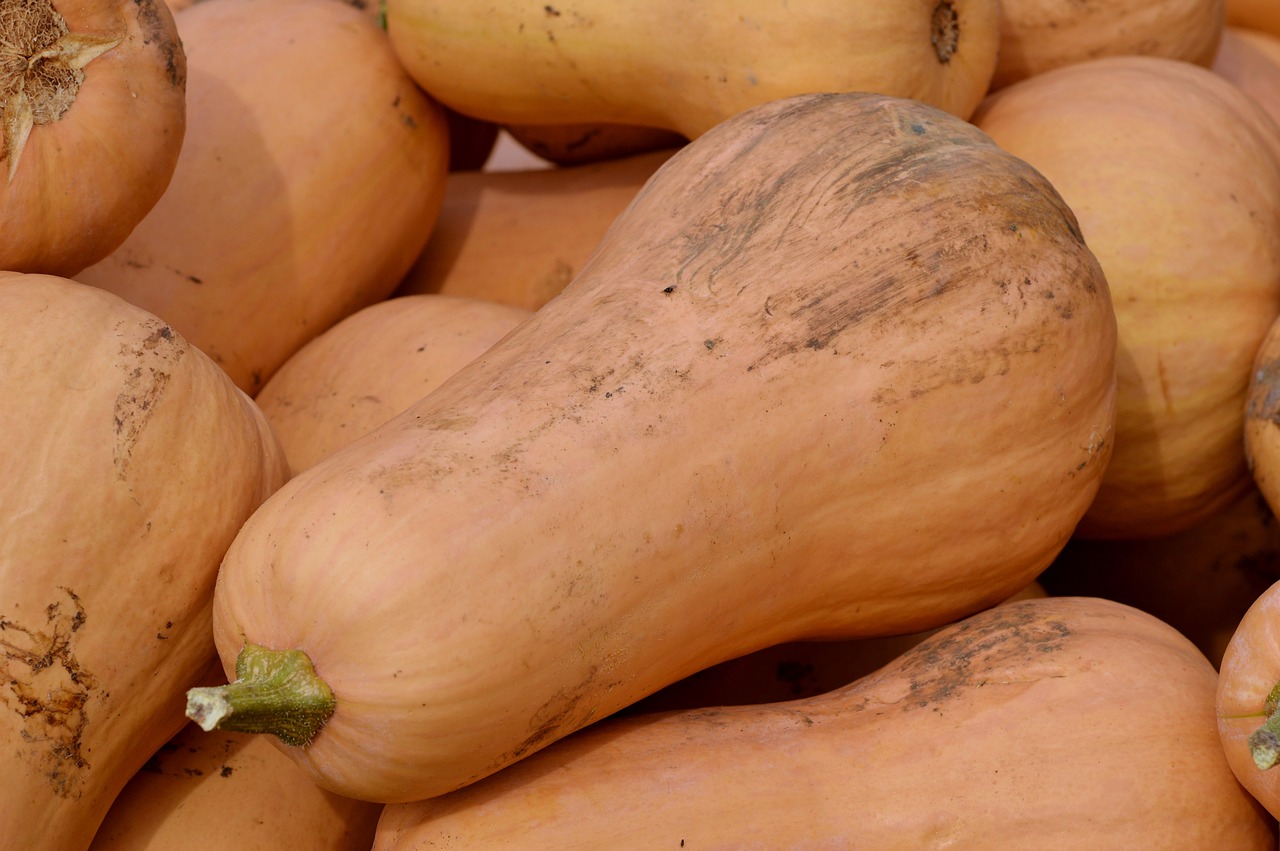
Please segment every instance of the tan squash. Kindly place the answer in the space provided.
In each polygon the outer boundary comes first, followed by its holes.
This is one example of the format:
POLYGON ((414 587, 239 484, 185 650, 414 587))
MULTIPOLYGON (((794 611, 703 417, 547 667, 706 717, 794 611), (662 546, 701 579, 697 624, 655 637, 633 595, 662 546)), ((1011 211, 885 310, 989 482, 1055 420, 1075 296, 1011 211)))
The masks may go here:
POLYGON ((1237 27, 1227 27, 1223 33, 1219 49, 1211 69, 1252 97, 1275 121, 1280 122, 1280 34, 1276 35, 1237 27))
POLYGON ((616 124, 560 124, 556 125, 508 125, 504 128, 516 142, 540 158, 556 165, 569 166, 619 159, 656 151, 673 150, 688 142, 682 135, 667 130, 616 124))
POLYGON ((1246 460, 1252 478, 1273 514, 1280 514, 1280 317, 1267 331, 1256 353, 1247 388, 1247 400, 1244 412, 1243 443, 1246 460))
POLYGON ((1000 22, 1000 0, 821 0, 804 4, 733 0, 702 0, 694 13, 687 3, 668 0, 622 6, 612 0, 579 0, 573 3, 460 3, 455 0, 386 0, 387 30, 398 55, 411 75, 433 96, 460 112, 503 124, 617 124, 659 128, 693 138, 748 106, 807 92, 868 91, 913 98, 967 118, 985 93, 996 64, 1000 22))
POLYGON ((535 311, 562 291, 583 266, 612 223, 674 150, 664 150, 596 163, 551 169, 452 174, 447 179, 443 204, 427 244, 396 290, 399 295, 435 293, 488 300, 535 311))
POLYGON ((432 848, 511 849, 691 848, 696 849, 1061 849, 1065 851, 1148 848, 1176 851, 1275 849, 1275 823, 1234 780, 1218 743, 1214 722, 1215 671, 1193 646, 1172 628, 1134 609, 1095 598, 1050 598, 1002 605, 941 631, 871 676, 826 695, 782 703, 685 711, 602 722, 487 780, 440 799, 385 807, 374 846, 375 851, 425 851, 432 848))
POLYGON ((1130 605, 1152 614, 1187 636, 1215 666, 1220 665, 1225 649, 1245 612, 1265 589, 1280 579, 1280 524, 1257 488, 1250 488, 1241 498, 1184 531, 1160 537, 1134 540, 1071 540, 1039 579, 1050 593, 1061 596, 1099 596, 1130 605))
POLYGON ((990 88, 994 90, 1054 68, 1109 56, 1146 55, 1185 61, 1208 67, 1213 61, 1225 23, 1225 0, 1111 0, 1107 2, 1082 2, 1078 0, 1001 0, 999 57, 990 88))
POLYGON ((290 354, 339 319, 390 294, 421 250, 441 202, 448 159, 447 129, 443 113, 404 75, 383 33, 366 13, 334 0, 220 0, 195 4, 176 16, 190 61, 189 134, 171 184, 155 208, 111 256, 76 276, 78 280, 109 290, 162 317, 227 371, 238 386, 253 395, 290 354))
POLYGON ((6 0, 0 10, 0 230, 0 269, 68 276, 78 272, 114 251, 162 196, 174 171, 185 133, 186 58, 170 12, 162 0, 32 0, 6 0))
POLYGON ((1280 6, 1272 0, 1226 0, 1226 20, 1229 25, 1264 31, 1280 37, 1280 6))
POLYGON ((369 851, 382 806, 338 796, 320 789, 264 737, 241 733, 206 734, 190 723, 156 753, 129 782, 113 804, 91 844, 90 851, 304 851, 369 851))
POLYGON ((284 748, 327 789, 369 800, 419 800, 473 782, 695 670, 783 641, 893 634, 936 626, 1006 598, 1032 580, 1060 549, 1091 500, 1108 458, 1114 405, 1114 317, 1105 280, 1066 206, 1042 177, 959 118, 912 100, 852 92, 801 96, 750 109, 681 149, 647 183, 570 286, 482 356, 395 419, 298 475, 245 525, 221 567, 214 629, 232 687, 191 694, 188 713, 203 725, 278 733, 295 743, 284 748), (316 698, 306 709, 281 690, 256 720, 246 706, 268 681, 292 676, 316 698))
POLYGON ((255 398, 283 445, 292 470, 301 471, 405 410, 531 315, 532 311, 487 301, 442 295, 417 295, 389 299, 358 311, 311 341, 287 361, 255 398))
POLYGON ((1242 618, 1227 647, 1221 666, 1216 699, 1220 740, 1230 766, 1241 784, 1275 816, 1280 816, 1280 717, 1276 704, 1280 697, 1280 582, 1263 591, 1242 618))
POLYGON ((0 702, 0 846, 8 851, 73 851, 86 848, 113 798, 156 749, 183 725, 183 693, 205 677, 215 653, 210 622, 214 581, 219 562, 243 521, 286 477, 282 454, 262 415, 217 366, 157 318, 104 291, 57 277, 0 272, 0 394, 0 431, 6 438, 0 461, 0 702))
POLYGON ((1050 180, 1078 216, 1084 236, 1104 268, 1113 294, 1119 330, 1117 366, 1119 407, 1115 451, 1100 490, 1078 533, 1087 538, 1149 538, 1186 530, 1243 495, 1249 484, 1240 435, 1251 361, 1280 305, 1280 129, 1251 98, 1211 71, 1190 63, 1151 57, 1114 57, 1057 68, 991 94, 973 120, 1004 149, 1027 161, 1050 180))

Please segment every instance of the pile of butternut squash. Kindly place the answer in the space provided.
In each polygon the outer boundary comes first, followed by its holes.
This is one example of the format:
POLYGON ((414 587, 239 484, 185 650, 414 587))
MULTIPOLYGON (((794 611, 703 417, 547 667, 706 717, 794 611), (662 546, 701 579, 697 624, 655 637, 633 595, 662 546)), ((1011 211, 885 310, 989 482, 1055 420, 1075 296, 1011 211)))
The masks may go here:
POLYGON ((0 425, 0 768, 0 848, 16 851, 509 848, 1275 848, 1280 835, 1280 9, 1269 0, 856 0, 840 3, 373 0, 0 0, 0 425))

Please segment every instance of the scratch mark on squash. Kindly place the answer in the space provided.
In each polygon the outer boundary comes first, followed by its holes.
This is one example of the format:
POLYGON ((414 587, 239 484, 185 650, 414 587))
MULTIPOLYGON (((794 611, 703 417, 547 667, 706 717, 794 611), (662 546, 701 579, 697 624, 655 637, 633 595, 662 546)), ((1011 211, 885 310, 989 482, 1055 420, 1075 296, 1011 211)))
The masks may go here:
POLYGON ((154 330, 139 343, 127 343, 121 346, 121 356, 129 371, 114 404, 114 430, 113 461, 117 476, 121 481, 126 478, 134 449, 164 394, 171 377, 173 369, 185 352, 180 340, 170 327, 156 320, 154 330))

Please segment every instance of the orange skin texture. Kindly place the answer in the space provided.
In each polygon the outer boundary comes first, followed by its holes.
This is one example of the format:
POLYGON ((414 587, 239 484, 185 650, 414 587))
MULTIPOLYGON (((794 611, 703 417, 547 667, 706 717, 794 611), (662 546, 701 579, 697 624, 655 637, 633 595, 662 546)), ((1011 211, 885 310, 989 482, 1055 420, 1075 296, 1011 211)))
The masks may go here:
POLYGON ((11 181, 4 179, 9 160, 0 160, 0 269, 71 276, 113 252, 158 201, 172 177, 184 139, 186 124, 186 59, 168 8, 161 0, 61 0, 55 5, 71 33, 125 39, 84 67, 84 79, 71 108, 57 121, 33 126, 11 181))
POLYGON ((647 182, 570 286, 497 344, 395 419, 299 474, 243 527, 220 572, 214 631, 229 676, 245 643, 303 650, 337 698, 336 710, 309 744, 287 750, 325 788, 369 800, 419 800, 473 782, 695 670, 783 641, 884 635, 931 628, 1006 598, 1029 583, 1063 546, 1094 494, 1108 458, 1114 412, 1114 318, 1104 276, 1061 200, 1040 176, 961 119, 914 101, 864 94, 826 94, 773 102, 736 117, 681 149, 647 182))
POLYGON ((1249 483, 1240 436, 1251 362, 1280 304, 1280 130, 1256 103, 1227 80, 1195 64, 1151 57, 1113 57, 1057 68, 991 94, 973 120, 1000 145, 1047 176, 1078 216, 1086 241, 1101 262, 1112 291, 1119 330, 1117 444, 1100 491, 1078 533, 1090 538, 1136 538, 1170 534, 1190 527, 1243 494, 1249 483))
POLYGON ((488 301, 453 296, 423 294, 390 299, 360 310, 313 340, 288 360, 255 398, 282 443, 293 472, 301 471, 404 411, 530 316, 532 311, 488 301))
POLYGON ((1226 21, 1230 25, 1264 31, 1276 36, 1280 36, 1280 7, 1271 0, 1226 0, 1226 21))
POLYGON ((707 0, 694 7, 670 0, 628 5, 623 13, 613 0, 580 0, 570 8, 513 1, 468 5, 451 0, 387 0, 387 32, 410 74, 439 101, 466 114, 503 124, 620 124, 664 129, 691 139, 749 106, 807 92, 868 91, 916 99, 966 118, 982 98, 995 68, 1000 16, 999 0, 950 0, 959 35, 954 52, 943 62, 934 43, 936 0, 885 3, 880 0, 824 0, 795 7, 757 0, 707 0))
POLYGON ((188 116, 190 131, 171 184, 154 209, 113 254, 75 277, 112 291, 164 318, 227 371, 237 386, 253 396, 288 356, 339 319, 390 294, 422 248, 441 203, 448 164, 448 128, 442 110, 409 80, 371 16, 344 3, 321 0, 223 0, 199 3, 177 14, 177 21, 189 58, 188 116))
POLYGON ((133 774, 184 722, 184 692, 206 677, 214 652, 210 619, 217 566, 243 521, 288 478, 283 455, 261 413, 218 367, 158 319, 109 293, 59 277, 0 272, 0 314, 4 340, 0 376, 8 400, 0 412, 6 447, 0 466, 0 624, 0 769, 0 848, 73 850, 86 848, 112 800, 133 774))
POLYGON ((1268 695, 1280 680, 1280 582, 1261 594, 1242 618, 1226 649, 1221 667, 1216 699, 1219 736, 1228 761, 1239 782, 1274 816, 1280 816, 1280 772, 1275 768, 1260 771, 1251 756, 1247 738, 1266 721, 1263 706, 1268 695))
POLYGON ((1045 598, 998 606, 938 632, 879 671, 840 689, 810 698, 771 704, 695 709, 603 721, 480 783, 438 799, 387 806, 379 823, 374 851, 426 851, 433 848, 520 849, 677 848, 720 849, 886 849, 957 848, 1043 849, 1158 848, 1176 851, 1275 849, 1275 821, 1238 785, 1227 765, 1213 725, 1215 670, 1177 631, 1135 609, 1097 598, 1045 598))
POLYGON ((1109 56, 1147 55, 1191 62, 1207 67, 1212 63, 1224 25, 1224 0, 1032 0, 1002 0, 999 59, 990 88, 994 90, 1057 67, 1109 56))
POLYGON ((1211 68, 1216 73, 1233 83, 1250 96, 1276 121, 1280 124, 1280 34, 1274 35, 1266 32, 1235 27, 1228 27, 1224 30, 1218 53, 1211 68))
POLYGON ((457 173, 449 175, 442 208, 425 248, 399 286, 398 294, 437 293, 489 300, 535 311, 561 292, 582 268, 609 227, 658 168, 675 152, 671 148, 602 162, 541 170, 457 173))

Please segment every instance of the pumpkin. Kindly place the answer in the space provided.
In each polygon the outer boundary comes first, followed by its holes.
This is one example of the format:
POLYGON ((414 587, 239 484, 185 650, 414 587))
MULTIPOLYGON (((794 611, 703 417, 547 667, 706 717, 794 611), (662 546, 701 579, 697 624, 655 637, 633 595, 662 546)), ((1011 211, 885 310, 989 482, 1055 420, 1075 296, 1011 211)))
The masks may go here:
POLYGON ((433 293, 488 300, 534 311, 561 292, 582 267, 611 224, 673 150, 663 150, 609 161, 559 168, 449 174, 442 206, 426 245, 397 288, 399 295, 433 293))
POLYGON ((1280 9, 1273 0, 1226 0, 1226 22, 1233 26, 1259 30, 1280 36, 1280 9))
POLYGON ((1224 26, 1224 0, 1114 0, 1102 4, 1074 0, 1001 0, 999 58, 990 86, 994 90, 1054 68, 1109 56, 1142 55, 1173 59, 1209 66, 1214 58, 1224 26))
POLYGON ((6 443, 0 467, 0 618, 0 755, 0 847, 16 850, 86 848, 115 795, 155 751, 185 723, 183 694, 201 681, 215 655, 210 620, 216 568, 239 527, 286 476, 282 454, 262 414, 219 368, 161 320, 109 293, 56 276, 0 272, 0 393, 0 424, 6 443))
POLYGON ((995 67, 1000 25, 1000 0, 854 0, 825 0, 798 5, 736 0, 703 0, 693 13, 687 3, 665 0, 621 8, 614 0, 581 0, 573 5, 506 2, 479 4, 442 0, 386 0, 387 32, 407 71, 432 96, 460 112, 503 124, 618 124, 657 128, 691 138, 750 106, 800 93, 863 90, 917 99, 966 118, 984 95, 995 67))
POLYGON ((198 846, 205 851, 250 851, 254 849, 288 849, 292 851, 369 851, 381 806, 334 795, 317 787, 264 737, 241 733, 223 733, 211 737, 190 723, 166 744, 133 776, 113 804, 91 844, 90 851, 171 851, 198 846))
POLYGON ((1273 119, 1280 122, 1280 34, 1274 35, 1259 31, 1227 26, 1223 33, 1219 49, 1211 69, 1254 98, 1273 119))
POLYGON ((55 7, 49 0, 6 1, 0 16, 0 247, 0 269, 70 276, 114 251, 162 196, 174 171, 185 133, 186 59, 169 10, 161 0, 59 0, 55 7))
POLYGON ((1259 491, 1251 487, 1242 497, 1188 529, 1161 537, 1130 540, 1090 540, 1078 538, 1070 541, 1039 579, 1043 587, 1054 596, 1097 596, 1121 602, 1152 614, 1187 636, 1215 666, 1220 665, 1226 647, 1245 612, 1261 592, 1280 579, 1280 524, 1259 491))
POLYGON ((556 165, 570 166, 631 157, 654 151, 672 150, 688 142, 683 136, 666 130, 617 124, 562 124, 558 125, 508 125, 504 128, 516 142, 540 158, 556 165))
POLYGON ((383 33, 367 13, 333 0, 220 0, 196 4, 176 15, 191 68, 188 108, 190 132, 169 189, 119 249, 75 278, 119 295, 164 319, 226 370, 238 387, 253 395, 293 351, 341 318, 390 294, 422 248, 442 200, 448 157, 448 134, 443 112, 404 75, 383 33))
POLYGON ((1280 693, 1280 583, 1276 583, 1260 594, 1241 619, 1227 646, 1221 666, 1216 698, 1219 735, 1227 760, 1240 783, 1274 816, 1280 816, 1280 769, 1275 768, 1280 759, 1280 715, 1277 711, 1277 697, 1280 693))
POLYGON ((531 315, 531 311, 487 301, 444 295, 417 295, 389 299, 358 311, 316 338, 289 359, 255 397, 284 448, 292 470, 301 471, 409 407, 531 315))
POLYGON ((1048 598, 1005 604, 946 628, 870 676, 821 696, 772 704, 698 709, 603 721, 480 783, 434 800, 387 806, 379 822, 374 851, 406 851, 444 847, 480 849, 716 848, 1003 849, 1275 849, 1275 823, 1234 780, 1218 743, 1213 719, 1215 671, 1195 648, 1170 626, 1127 606, 1091 598, 1048 598))
POLYGON ((1252 359, 1280 305, 1280 130, 1254 101, 1222 77, 1191 63, 1153 57, 1113 57, 1057 68, 993 93, 974 115, 974 123, 1006 150, 1028 162, 1050 180, 1077 215, 1084 236, 1105 271, 1112 292, 1119 330, 1117 443, 1100 490, 1078 530, 1082 538, 1133 538, 1164 536, 1188 529, 1242 496, 1250 485, 1240 435, 1252 359))
POLYGON ((1067 207, 1044 178, 961 119, 916 101, 866 93, 824 93, 778 100, 740 114, 679 150, 645 185, 565 292, 405 412, 297 475, 244 525, 220 570, 214 630, 231 685, 189 692, 188 715, 204 727, 271 733, 321 786, 349 796, 386 802, 428 798, 476 781, 696 670, 783 641, 883 635, 931 628, 1006 598, 1030 582, 1062 547, 1093 496, 1108 458, 1114 409, 1114 317, 1106 281, 1067 207))

